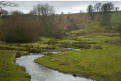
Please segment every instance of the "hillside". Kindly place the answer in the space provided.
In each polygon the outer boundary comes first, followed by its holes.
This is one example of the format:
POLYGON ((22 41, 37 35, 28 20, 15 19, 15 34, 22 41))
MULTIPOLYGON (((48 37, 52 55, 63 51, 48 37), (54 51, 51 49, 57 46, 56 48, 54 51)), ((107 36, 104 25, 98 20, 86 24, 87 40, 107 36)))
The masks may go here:
MULTIPOLYGON (((82 29, 86 27, 89 26, 91 27, 89 28, 90 30, 92 26, 92 29, 94 25, 95 27, 95 25, 99 27, 101 27, 101 25, 100 24, 96 24, 100 22, 98 20, 100 19, 94 19, 93 21, 87 13, 77 13, 73 14, 64 14, 58 17, 61 17, 61 21, 65 22, 61 24, 64 24, 61 26, 67 27, 67 28, 71 26, 74 27, 72 26, 76 26, 78 30, 78 27, 80 29, 81 28, 82 29), (94 24, 92 25, 90 26, 90 24, 94 24), (77 25, 72 25, 75 24, 77 25)), ((112 12, 111 15, 111 25, 113 29, 111 30, 116 30, 116 28, 120 25, 121 21, 121 12, 119 11, 117 12, 112 12)))

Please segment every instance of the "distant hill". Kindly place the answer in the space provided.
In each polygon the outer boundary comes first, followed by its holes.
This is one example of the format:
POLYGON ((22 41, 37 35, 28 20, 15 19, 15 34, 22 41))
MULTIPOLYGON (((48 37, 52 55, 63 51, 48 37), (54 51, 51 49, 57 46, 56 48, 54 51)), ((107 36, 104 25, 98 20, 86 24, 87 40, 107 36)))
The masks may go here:
MULTIPOLYGON (((58 18, 62 19, 61 20, 62 25, 61 23, 61 25, 66 28, 70 28, 71 29, 72 27, 72 31, 75 27, 75 29, 78 28, 76 29, 80 28, 78 29, 82 28, 81 29, 86 27, 86 26, 91 24, 91 23, 99 23, 98 19, 94 20, 90 19, 89 15, 86 13, 73 13, 75 14, 72 13, 70 14, 63 14, 58 16, 58 18)), ((111 25, 113 29, 114 29, 119 26, 120 23, 121 25, 121 11, 117 11, 119 12, 112 12, 111 15, 112 15, 111 18, 111 25)), ((93 24, 94 25, 96 24, 93 24)), ((97 24, 96 25, 97 27, 97 24)), ((90 28, 91 30, 91 27, 90 28)))
POLYGON ((61 26, 63 23, 63 27, 68 28, 72 29, 70 28, 72 28, 73 31, 73 28, 77 29, 75 28, 79 29, 77 28, 81 29, 79 28, 84 28, 85 24, 91 23, 90 22, 90 18, 87 13, 76 13, 74 14, 63 14, 58 16, 58 18, 61 23, 61 26))

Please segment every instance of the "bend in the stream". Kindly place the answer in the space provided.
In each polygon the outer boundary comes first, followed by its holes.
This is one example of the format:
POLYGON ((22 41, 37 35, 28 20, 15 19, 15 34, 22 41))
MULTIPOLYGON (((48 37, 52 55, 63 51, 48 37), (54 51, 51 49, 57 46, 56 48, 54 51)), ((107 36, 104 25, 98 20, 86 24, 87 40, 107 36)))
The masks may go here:
POLYGON ((30 54, 32 55, 22 56, 18 58, 16 58, 16 63, 21 66, 25 67, 27 73, 31 75, 31 81, 96 81, 88 78, 80 77, 76 77, 70 74, 61 73, 61 72, 47 68, 34 62, 34 61, 36 58, 44 56, 44 54, 47 54, 47 52, 43 52, 45 53, 42 53, 34 55, 30 54))

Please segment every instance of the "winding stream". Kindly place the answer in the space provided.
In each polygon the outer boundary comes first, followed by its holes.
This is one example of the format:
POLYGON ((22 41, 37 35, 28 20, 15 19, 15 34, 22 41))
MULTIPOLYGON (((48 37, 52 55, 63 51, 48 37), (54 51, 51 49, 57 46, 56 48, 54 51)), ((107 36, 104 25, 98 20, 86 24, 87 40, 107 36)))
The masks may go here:
POLYGON ((62 73, 58 71, 47 68, 34 62, 34 61, 36 58, 44 56, 44 53, 39 53, 41 54, 33 54, 25 56, 22 56, 18 58, 16 58, 16 63, 21 66, 25 67, 27 73, 31 75, 31 81, 94 81, 94 80, 82 77, 74 77, 73 75, 69 74, 62 73))

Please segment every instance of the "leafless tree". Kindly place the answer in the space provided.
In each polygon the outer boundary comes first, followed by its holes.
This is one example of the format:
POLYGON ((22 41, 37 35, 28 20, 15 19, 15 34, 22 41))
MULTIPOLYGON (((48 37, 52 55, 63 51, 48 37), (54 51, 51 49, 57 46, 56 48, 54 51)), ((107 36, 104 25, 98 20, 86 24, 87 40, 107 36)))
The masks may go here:
POLYGON ((0 16, 1 16, 3 11, 3 7, 9 6, 10 7, 15 7, 19 5, 17 4, 6 1, 0 1, 0 16))
POLYGON ((115 7, 115 10, 116 12, 119 11, 119 7, 115 7))
POLYGON ((92 20, 94 17, 94 9, 92 5, 89 5, 87 9, 88 13, 92 20))
POLYGON ((8 15, 8 11, 7 11, 3 9, 1 9, 0 13, 1 11, 1 16, 5 16, 8 15))
MULTIPOLYGON (((29 13, 34 15, 39 17, 38 18, 38 19, 40 23, 40 26, 42 26, 44 30, 45 35, 51 35, 53 27, 54 27, 55 16, 55 12, 53 7, 47 4, 38 4, 32 8, 34 9, 29 13)), ((41 30, 41 29, 40 28, 40 30, 41 30)))
POLYGON ((10 15, 15 15, 13 16, 18 15, 24 15, 24 13, 19 11, 14 11, 10 13, 12 14, 10 15))
POLYGON ((101 10, 101 8, 102 4, 100 3, 96 3, 94 6, 95 12, 100 12, 101 10))
POLYGON ((42 16, 46 16, 53 15, 55 12, 52 6, 50 6, 47 4, 39 4, 36 6, 34 6, 32 11, 30 12, 33 13, 35 15, 42 16))

